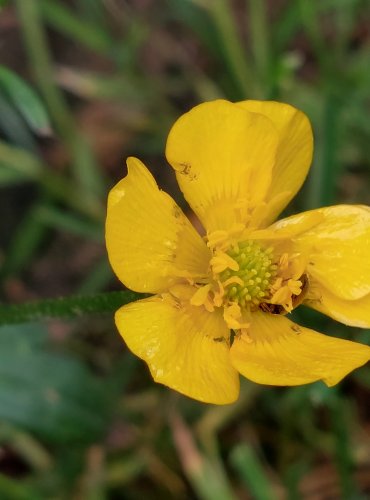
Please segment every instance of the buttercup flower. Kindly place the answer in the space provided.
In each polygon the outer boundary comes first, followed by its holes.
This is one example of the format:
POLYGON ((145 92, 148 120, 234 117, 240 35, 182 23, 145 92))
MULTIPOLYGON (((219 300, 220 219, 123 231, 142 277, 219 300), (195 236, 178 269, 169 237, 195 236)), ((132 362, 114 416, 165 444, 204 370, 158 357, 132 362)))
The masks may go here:
POLYGON ((257 383, 273 385, 297 385, 322 380, 329 386, 334 385, 350 372, 370 359, 370 347, 353 342, 327 336, 295 324, 285 315, 302 303, 348 325, 370 327, 370 207, 341 205, 309 211, 273 222, 301 187, 311 163, 313 143, 310 123, 303 113, 286 104, 254 101, 235 103, 218 100, 199 105, 178 119, 169 134, 166 149, 167 159, 175 171, 181 191, 206 230, 202 238, 172 198, 158 188, 153 176, 137 158, 127 159, 128 175, 115 186, 109 194, 106 230, 106 241, 110 262, 119 279, 130 289, 155 295, 121 307, 116 314, 116 325, 131 351, 147 362, 154 380, 191 397, 209 403, 224 404, 236 401, 239 391, 239 373, 257 383))

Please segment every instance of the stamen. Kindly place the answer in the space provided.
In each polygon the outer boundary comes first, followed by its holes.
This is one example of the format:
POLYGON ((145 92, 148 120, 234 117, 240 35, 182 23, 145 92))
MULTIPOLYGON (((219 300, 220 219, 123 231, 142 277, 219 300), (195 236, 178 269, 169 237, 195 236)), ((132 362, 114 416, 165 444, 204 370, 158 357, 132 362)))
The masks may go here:
POLYGON ((224 308, 224 319, 229 328, 234 330, 238 330, 242 328, 247 328, 250 326, 249 323, 242 323, 242 314, 240 306, 236 302, 232 302, 230 305, 224 308))
POLYGON ((197 290, 191 298, 190 303, 195 306, 205 305, 207 301, 209 292, 210 292, 211 288, 211 284, 207 284, 207 285, 201 287, 197 289, 197 290))
POLYGON ((211 259, 210 264, 214 273, 221 273, 228 268, 234 271, 238 271, 239 270, 239 266, 238 262, 229 255, 228 254, 223 252, 220 252, 217 254, 211 259))
POLYGON ((240 277, 236 276, 232 276, 234 277, 231 277, 224 282, 222 283, 224 288, 230 285, 231 284, 238 284, 242 286, 243 286, 244 282, 243 281, 240 277))

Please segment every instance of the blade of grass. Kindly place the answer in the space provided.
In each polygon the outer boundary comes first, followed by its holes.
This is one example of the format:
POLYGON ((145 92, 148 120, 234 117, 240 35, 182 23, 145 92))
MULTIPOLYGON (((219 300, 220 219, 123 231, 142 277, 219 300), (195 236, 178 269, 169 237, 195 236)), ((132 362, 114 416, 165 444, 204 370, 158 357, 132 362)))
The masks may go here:
POLYGON ((250 407, 261 390, 259 385, 251 383, 245 379, 241 379, 241 389, 239 399, 233 405, 217 406, 212 406, 203 413, 197 422, 195 426, 196 433, 204 448, 210 450, 213 448, 207 444, 213 442, 213 437, 225 427, 235 420, 250 407))
POLYGON ((26 484, 24 484, 17 479, 12 479, 3 474, 0 474, 0 494, 1 498, 5 499, 14 500, 42 500, 42 495, 36 492, 34 488, 26 484))
POLYGON ((51 456, 34 437, 27 433, 6 422, 2 422, 0 425, 0 442, 10 444, 14 450, 16 450, 19 454, 33 469, 42 471, 51 469, 53 461, 51 456))
POLYGON ((217 55, 221 48, 219 41, 219 36, 215 26, 202 0, 193 0, 184 2, 183 0, 166 0, 166 7, 165 14, 170 22, 174 21, 190 28, 197 38, 204 46, 210 55, 217 55))
POLYGON ((0 163, 0 187, 9 186, 16 184, 18 184, 24 181, 24 177, 21 172, 17 172, 8 167, 2 163, 1 165, 0 163))
POLYGON ((61 211, 61 210, 50 205, 41 205, 35 213, 36 218, 45 225, 91 239, 91 240, 100 242, 104 240, 103 228, 101 224, 99 225, 92 223, 88 220, 78 217, 74 214, 61 211))
POLYGON ((302 458, 301 460, 290 465, 286 469, 284 475, 284 482, 287 489, 287 500, 301 500, 302 496, 299 486, 304 476, 309 470, 309 462, 307 458, 302 458))
POLYGON ((249 0, 248 3, 249 8, 248 12, 249 16, 248 28, 250 33, 251 48, 254 60, 257 75, 259 80, 260 96, 262 98, 269 98, 271 90, 270 73, 270 53, 269 28, 268 24, 265 0, 249 0))
POLYGON ((31 180, 37 182, 48 192, 54 197, 80 212, 96 220, 102 220, 104 211, 103 206, 97 197, 92 193, 80 189, 74 184, 55 172, 50 172, 47 168, 39 159, 28 152, 8 145, 0 140, 0 162, 23 176, 25 180, 31 180))
POLYGON ((243 379, 241 386, 240 396, 237 402, 232 405, 218 406, 211 407, 204 412, 195 425, 195 431, 202 448, 205 452, 207 459, 211 464, 224 484, 228 485, 228 477, 220 451, 220 444, 217 435, 221 430, 232 422, 237 420, 238 416, 243 413, 250 407, 256 396, 259 390, 259 386, 243 379))
POLYGON ((82 295, 87 294, 94 293, 102 289, 108 285, 111 280, 112 276, 112 271, 107 259, 107 257, 103 257, 95 266, 90 272, 80 286, 77 292, 82 295))
POLYGON ((21 0, 15 0, 20 21, 26 49, 32 70, 41 93, 47 105, 52 119, 58 132, 69 149, 73 157, 72 170, 77 182, 83 189, 101 196, 105 189, 105 181, 97 166, 91 150, 86 140, 77 128, 63 95, 55 85, 52 65, 42 21, 40 2, 36 0, 29 0, 25 2, 21 0))
POLYGON ((272 37, 272 47, 276 54, 278 54, 282 52, 293 38, 300 26, 299 3, 297 2, 288 2, 281 10, 278 21, 272 25, 271 39, 272 37))
POLYGON ((107 465, 106 475, 108 486, 115 487, 122 487, 127 486, 131 482, 136 480, 146 471, 146 461, 144 457, 139 455, 135 452, 128 457, 121 457, 111 460, 107 465))
POLYGON ((109 6, 104 2, 99 1, 95 0, 79 0, 75 3, 77 3, 78 12, 82 15, 90 22, 95 24, 104 25, 105 18, 110 5, 109 6))
POLYGON ((361 498, 353 475, 354 467, 353 450, 350 433, 353 426, 351 415, 351 410, 347 401, 337 391, 331 394, 331 397, 328 402, 335 442, 335 460, 341 487, 342 498, 361 498))
POLYGON ((106 489, 105 471, 106 463, 106 452, 102 445, 94 445, 89 447, 86 454, 86 465, 77 489, 75 498, 82 498, 86 500, 107 500, 106 489))
POLYGON ((33 152, 37 151, 36 143, 25 122, 14 107, 0 89, 0 128, 3 132, 5 137, 14 144, 20 146, 33 152))
MULTIPOLYGON (((103 229, 101 225, 94 224, 86 220, 80 219, 72 214, 64 213, 43 201, 36 203, 26 214, 14 233, 0 270, 0 277, 3 279, 12 275, 16 275, 24 269, 32 259, 43 240, 45 236, 46 230, 49 226, 86 237, 95 241, 103 241, 103 229)), ((106 262, 106 279, 103 285, 107 284, 111 276, 110 268, 106 262)))
POLYGON ((246 51, 238 34, 238 28, 234 19, 231 4, 228 0, 213 0, 209 2, 200 2, 206 8, 217 30, 220 40, 220 46, 223 51, 222 55, 225 64, 235 85, 236 91, 235 99, 242 99, 254 97, 258 97, 258 90, 253 76, 253 69, 248 61, 248 57, 246 51))
POLYGON ((39 208, 39 202, 29 209, 16 229, 5 254, 5 258, 0 270, 0 278, 3 279, 9 276, 16 275, 27 267, 28 263, 30 263, 37 250, 44 239, 45 235, 45 229, 44 224, 35 216, 39 208))
POLYGON ((82 19, 74 12, 61 3, 50 0, 43 0, 40 2, 41 8, 41 13, 48 24, 68 37, 72 38, 76 43, 84 45, 94 51, 105 55, 110 56, 114 53, 114 49, 116 42, 110 37, 108 33, 95 24, 91 24, 86 19, 82 19))
POLYGON ((233 466, 248 489, 254 500, 272 500, 276 499, 270 480, 265 472, 261 463, 252 447, 246 444, 241 444, 234 447, 231 452, 230 459, 233 466))
POLYGON ((331 71, 332 63, 332 54, 328 49, 327 44, 323 38, 321 29, 320 28, 320 17, 318 14, 319 10, 318 7, 321 2, 313 2, 310 0, 298 0, 301 21, 303 28, 309 39, 310 44, 313 49, 318 63, 320 67, 320 73, 321 77, 326 78, 331 71))
POLYGON ((336 196, 336 183, 340 173, 337 154, 339 146, 339 133, 341 106, 339 100, 331 94, 327 93, 324 103, 324 108, 322 112, 322 125, 321 134, 316 147, 316 160, 313 165, 307 188, 308 192, 305 209, 310 209, 334 204, 336 196))
POLYGON ((0 86, 32 130, 41 135, 51 135, 51 127, 48 115, 43 103, 34 90, 16 74, 4 66, 0 66, 0 86))
POLYGON ((191 431, 178 413, 174 411, 169 418, 174 440, 184 471, 198 498, 202 500, 236 500, 225 474, 221 473, 217 464, 207 456, 203 454, 199 451, 191 431))
POLYGON ((339 147, 339 132, 341 108, 339 100, 331 94, 327 96, 326 103, 324 110, 324 137, 323 166, 322 193, 320 203, 321 206, 331 205, 335 202, 336 194, 336 182, 340 174, 339 168, 340 167, 337 154, 339 147))

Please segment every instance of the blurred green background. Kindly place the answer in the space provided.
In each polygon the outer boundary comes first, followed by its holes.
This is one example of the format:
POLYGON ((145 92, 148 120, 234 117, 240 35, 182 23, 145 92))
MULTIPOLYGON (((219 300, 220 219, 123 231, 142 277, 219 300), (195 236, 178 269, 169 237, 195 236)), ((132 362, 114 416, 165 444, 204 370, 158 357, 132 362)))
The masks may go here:
MULTIPOLYGON (((365 0, 0 0, 0 269, 2 302, 15 304, 38 299, 122 289, 107 263, 103 238, 106 196, 110 187, 125 174, 124 159, 131 154, 140 157, 154 173, 161 187, 168 191, 183 205, 171 170, 164 162, 164 146, 169 127, 179 115, 201 101, 222 97, 235 101, 248 98, 281 100, 301 108, 312 121, 315 137, 315 156, 311 173, 302 191, 286 214, 340 202, 370 204, 370 3, 365 0)), ((153 383, 145 365, 130 354, 115 330, 111 314, 0 327, 0 500, 40 500, 203 499, 210 500, 257 499, 353 500, 370 498, 370 367, 363 367, 330 390, 320 383, 290 389, 264 387, 244 381, 239 402, 222 408, 198 403, 153 383)), ((370 343, 370 332, 347 328, 301 307, 295 316, 302 323, 326 333, 370 343)))

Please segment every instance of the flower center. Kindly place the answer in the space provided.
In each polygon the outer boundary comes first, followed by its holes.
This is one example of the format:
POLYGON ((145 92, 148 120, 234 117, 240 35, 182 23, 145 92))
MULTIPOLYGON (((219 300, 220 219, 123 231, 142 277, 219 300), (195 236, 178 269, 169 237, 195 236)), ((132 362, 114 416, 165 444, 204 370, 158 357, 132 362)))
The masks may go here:
POLYGON ((239 241, 235 238, 231 238, 226 232, 216 231, 209 236, 208 245, 212 251, 212 257, 210 261, 210 274, 206 281, 195 284, 195 291, 190 299, 190 303, 195 306, 203 306, 207 311, 212 312, 217 308, 223 308, 223 317, 230 330, 247 332, 250 320, 250 314, 258 309, 269 314, 285 314, 291 311, 304 300, 308 289, 308 278, 305 272, 307 262, 305 256, 299 253, 290 253, 288 244, 284 246, 280 243, 274 248, 265 246, 257 240, 252 239, 239 241))
POLYGON ((230 260, 231 267, 228 267, 218 274, 218 278, 224 289, 224 297, 230 301, 237 302, 241 307, 245 307, 249 303, 257 305, 266 297, 271 284, 276 274, 277 265, 273 263, 273 248, 262 248, 256 241, 248 241, 240 242, 227 251, 225 254, 235 262, 234 266, 230 260))

